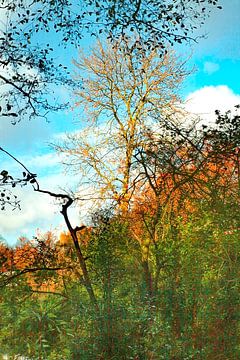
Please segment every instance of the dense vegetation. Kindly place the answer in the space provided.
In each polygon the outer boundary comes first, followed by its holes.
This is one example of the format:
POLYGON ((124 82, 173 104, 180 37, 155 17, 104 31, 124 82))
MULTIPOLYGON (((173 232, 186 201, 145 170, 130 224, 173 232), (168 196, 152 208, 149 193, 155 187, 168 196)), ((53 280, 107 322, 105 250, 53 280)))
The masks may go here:
POLYGON ((171 143, 165 143, 164 160, 156 148, 148 150, 148 164, 154 160, 157 180, 153 187, 153 177, 149 176, 148 180, 132 197, 128 208, 106 209, 96 212, 92 218, 92 226, 79 229, 77 235, 94 295, 92 299, 69 232, 61 235, 59 240, 51 232, 32 240, 22 239, 14 250, 1 244, 1 331, 0 342, 1 354, 20 354, 30 359, 167 359, 171 360, 202 359, 236 359, 240 356, 239 341, 239 290, 240 254, 239 235, 240 221, 238 209, 240 176, 239 169, 239 115, 217 113, 217 126, 212 130, 199 131, 198 146, 193 143, 198 136, 192 137, 192 148, 180 142, 178 137, 173 137, 171 143), (175 143, 175 158, 172 151, 175 143))

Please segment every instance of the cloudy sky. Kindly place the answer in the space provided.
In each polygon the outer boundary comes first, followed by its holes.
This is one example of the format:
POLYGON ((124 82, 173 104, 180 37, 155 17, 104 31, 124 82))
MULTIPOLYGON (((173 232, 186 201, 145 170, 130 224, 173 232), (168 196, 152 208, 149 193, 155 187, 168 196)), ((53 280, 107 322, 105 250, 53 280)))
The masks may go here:
MULTIPOLYGON (((200 33, 207 36, 191 46, 192 55, 189 66, 196 66, 196 72, 186 81, 183 93, 188 108, 191 112, 200 114, 204 119, 212 119, 215 109, 226 110, 240 103, 240 29, 239 24, 240 0, 222 0, 223 10, 215 11, 205 24, 200 33)), ((50 116, 50 123, 40 119, 30 121, 26 120, 14 126, 6 119, 0 119, 0 145, 20 159, 33 173, 37 173, 41 187, 56 191, 60 188, 71 188, 74 184, 76 179, 65 175, 59 163, 59 158, 49 146, 49 143, 57 142, 64 132, 76 130, 79 126, 75 120, 73 112, 69 111, 61 115, 50 116)), ((57 228, 58 232, 65 229, 61 217, 58 213, 59 207, 46 196, 35 193, 29 188, 17 189, 21 200, 22 211, 0 211, 0 235, 10 244, 15 244, 19 236, 24 235, 30 238, 35 235, 37 229, 45 231, 57 228)), ((14 172, 21 171, 16 165, 5 156, 0 153, 0 169, 5 168, 14 172)), ((75 224, 82 222, 84 217, 80 215, 78 209, 73 209, 71 216, 75 224)), ((182 56, 188 56, 190 48, 181 48, 182 56)), ((71 55, 77 58, 77 53, 71 55)))

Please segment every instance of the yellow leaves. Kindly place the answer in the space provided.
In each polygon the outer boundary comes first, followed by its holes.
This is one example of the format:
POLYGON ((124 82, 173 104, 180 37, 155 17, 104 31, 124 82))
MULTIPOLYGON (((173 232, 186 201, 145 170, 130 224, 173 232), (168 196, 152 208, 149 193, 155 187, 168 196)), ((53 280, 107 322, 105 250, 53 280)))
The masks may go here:
POLYGON ((70 234, 66 232, 62 232, 60 235, 59 240, 59 245, 62 246, 68 246, 72 244, 72 240, 70 234))
POLYGON ((34 263, 37 252, 37 250, 33 247, 31 243, 28 242, 22 246, 18 247, 14 250, 14 258, 13 256, 15 266, 18 270, 22 270, 26 268, 31 266, 34 263))

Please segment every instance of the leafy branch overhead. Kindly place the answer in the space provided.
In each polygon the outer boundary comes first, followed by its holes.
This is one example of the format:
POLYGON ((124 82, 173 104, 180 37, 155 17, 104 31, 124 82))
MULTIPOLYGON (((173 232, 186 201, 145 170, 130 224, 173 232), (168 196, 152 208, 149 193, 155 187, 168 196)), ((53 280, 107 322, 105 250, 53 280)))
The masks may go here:
POLYGON ((53 55, 57 42, 74 46, 79 45, 79 41, 88 33, 97 36, 103 33, 114 42, 132 35, 133 41, 133 46, 148 49, 157 48, 165 51, 168 44, 178 43, 195 40, 193 31, 203 23, 211 10, 218 5, 218 0, 193 0, 157 1, 138 0, 132 1, 110 0, 106 1, 82 0, 78 3, 70 1, 33 0, 27 6, 22 0, 0 0, 1 19, 0 34, 0 76, 1 94, 0 117, 9 117, 14 125, 24 117, 47 116, 48 112, 61 110, 67 105, 58 101, 56 87, 62 85, 65 89, 74 86, 74 81, 70 79, 65 66, 57 62, 53 55), (49 42, 44 43, 43 39, 46 34, 49 42))
POLYGON ((116 0, 102 2, 100 1, 89 1, 96 6, 96 22, 102 22, 109 32, 109 38, 114 39, 131 34, 135 35, 137 44, 144 45, 149 49, 156 48, 160 48, 165 49, 168 43, 173 44, 174 42, 181 43, 185 41, 193 41, 194 37, 193 32, 203 24, 213 7, 217 6, 220 10, 222 6, 218 6, 218 0, 210 0, 206 1, 192 0, 188 1, 176 0, 170 2, 166 0, 157 0, 153 1, 145 0, 126 1, 116 0))
POLYGON ((0 68, 4 71, 1 71, 0 76, 1 91, 0 96, 1 101, 0 112, 0 116, 9 118, 15 124, 20 121, 23 117, 27 118, 38 117, 46 117, 49 112, 61 110, 65 108, 67 104, 58 102, 55 98, 50 96, 50 93, 54 92, 54 88, 58 85, 62 85, 67 88, 72 87, 74 83, 69 77, 64 67, 60 64, 55 64, 53 58, 50 57, 51 48, 48 46, 42 49, 36 46, 24 45, 25 39, 20 38, 15 33, 3 32, 3 38, 0 39, 0 52, 1 56, 0 63, 0 68))

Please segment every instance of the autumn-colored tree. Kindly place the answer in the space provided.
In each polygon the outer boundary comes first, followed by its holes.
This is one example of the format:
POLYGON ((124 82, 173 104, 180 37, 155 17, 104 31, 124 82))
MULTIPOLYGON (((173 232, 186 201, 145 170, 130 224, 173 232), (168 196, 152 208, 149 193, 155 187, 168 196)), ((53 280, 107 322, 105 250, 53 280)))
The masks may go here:
POLYGON ((166 121, 172 121, 173 116, 184 111, 179 109, 181 100, 178 93, 187 73, 183 62, 178 61, 176 56, 170 49, 163 57, 156 50, 147 55, 140 48, 136 51, 131 48, 129 41, 125 40, 114 45, 98 43, 90 56, 80 55, 79 59, 74 62, 77 68, 77 76, 81 76, 83 83, 82 87, 76 93, 76 106, 80 107, 81 113, 81 126, 85 124, 83 128, 76 133, 67 135, 67 139, 63 145, 56 146, 57 150, 63 153, 65 157, 64 163, 70 165, 74 172, 81 175, 80 184, 84 186, 88 185, 95 199, 105 200, 109 199, 117 201, 122 209, 126 210, 137 183, 141 180, 141 170, 134 157, 140 147, 147 147, 151 139, 152 133, 158 133, 163 131, 166 121))
POLYGON ((23 277, 28 285, 28 292, 33 293, 56 293, 60 295, 59 290, 64 292, 63 281, 63 277, 72 273, 73 273, 73 262, 68 262, 67 259, 62 257, 58 247, 56 245, 56 238, 52 232, 47 233, 39 236, 30 241, 26 238, 22 237, 19 240, 17 245, 12 249, 1 244, 1 265, 0 286, 1 288, 16 281, 21 277, 23 277))
MULTIPOLYGON (((130 228, 134 236, 140 244, 142 249, 142 259, 145 275, 146 286, 150 295, 158 296, 162 283, 161 274, 169 267, 174 266, 169 280, 172 285, 171 291, 174 293, 178 291, 180 282, 181 252, 185 240, 181 230, 184 225, 188 226, 193 218, 197 219, 206 205, 210 208, 222 237, 229 232, 233 234, 239 230, 239 218, 237 209, 239 202, 239 120, 238 115, 227 116, 218 114, 215 128, 189 132, 187 137, 184 129, 179 130, 180 138, 176 134, 172 137, 171 146, 167 148, 167 143, 163 144, 161 137, 157 139, 147 151, 142 150, 138 156, 143 165, 147 181, 144 187, 138 189, 134 198, 134 206, 129 214, 130 228), (230 217, 226 216, 225 212, 231 208, 234 214, 230 217), (173 265, 170 255, 171 250, 175 252, 173 265)), ((173 314, 173 327, 175 336, 179 337, 181 333, 181 318, 177 295, 176 294, 172 300, 173 314)), ((193 318, 197 304, 196 297, 193 303, 193 318)), ((207 221, 205 227, 212 228, 207 221)), ((219 329, 219 336, 223 328, 219 329)))

